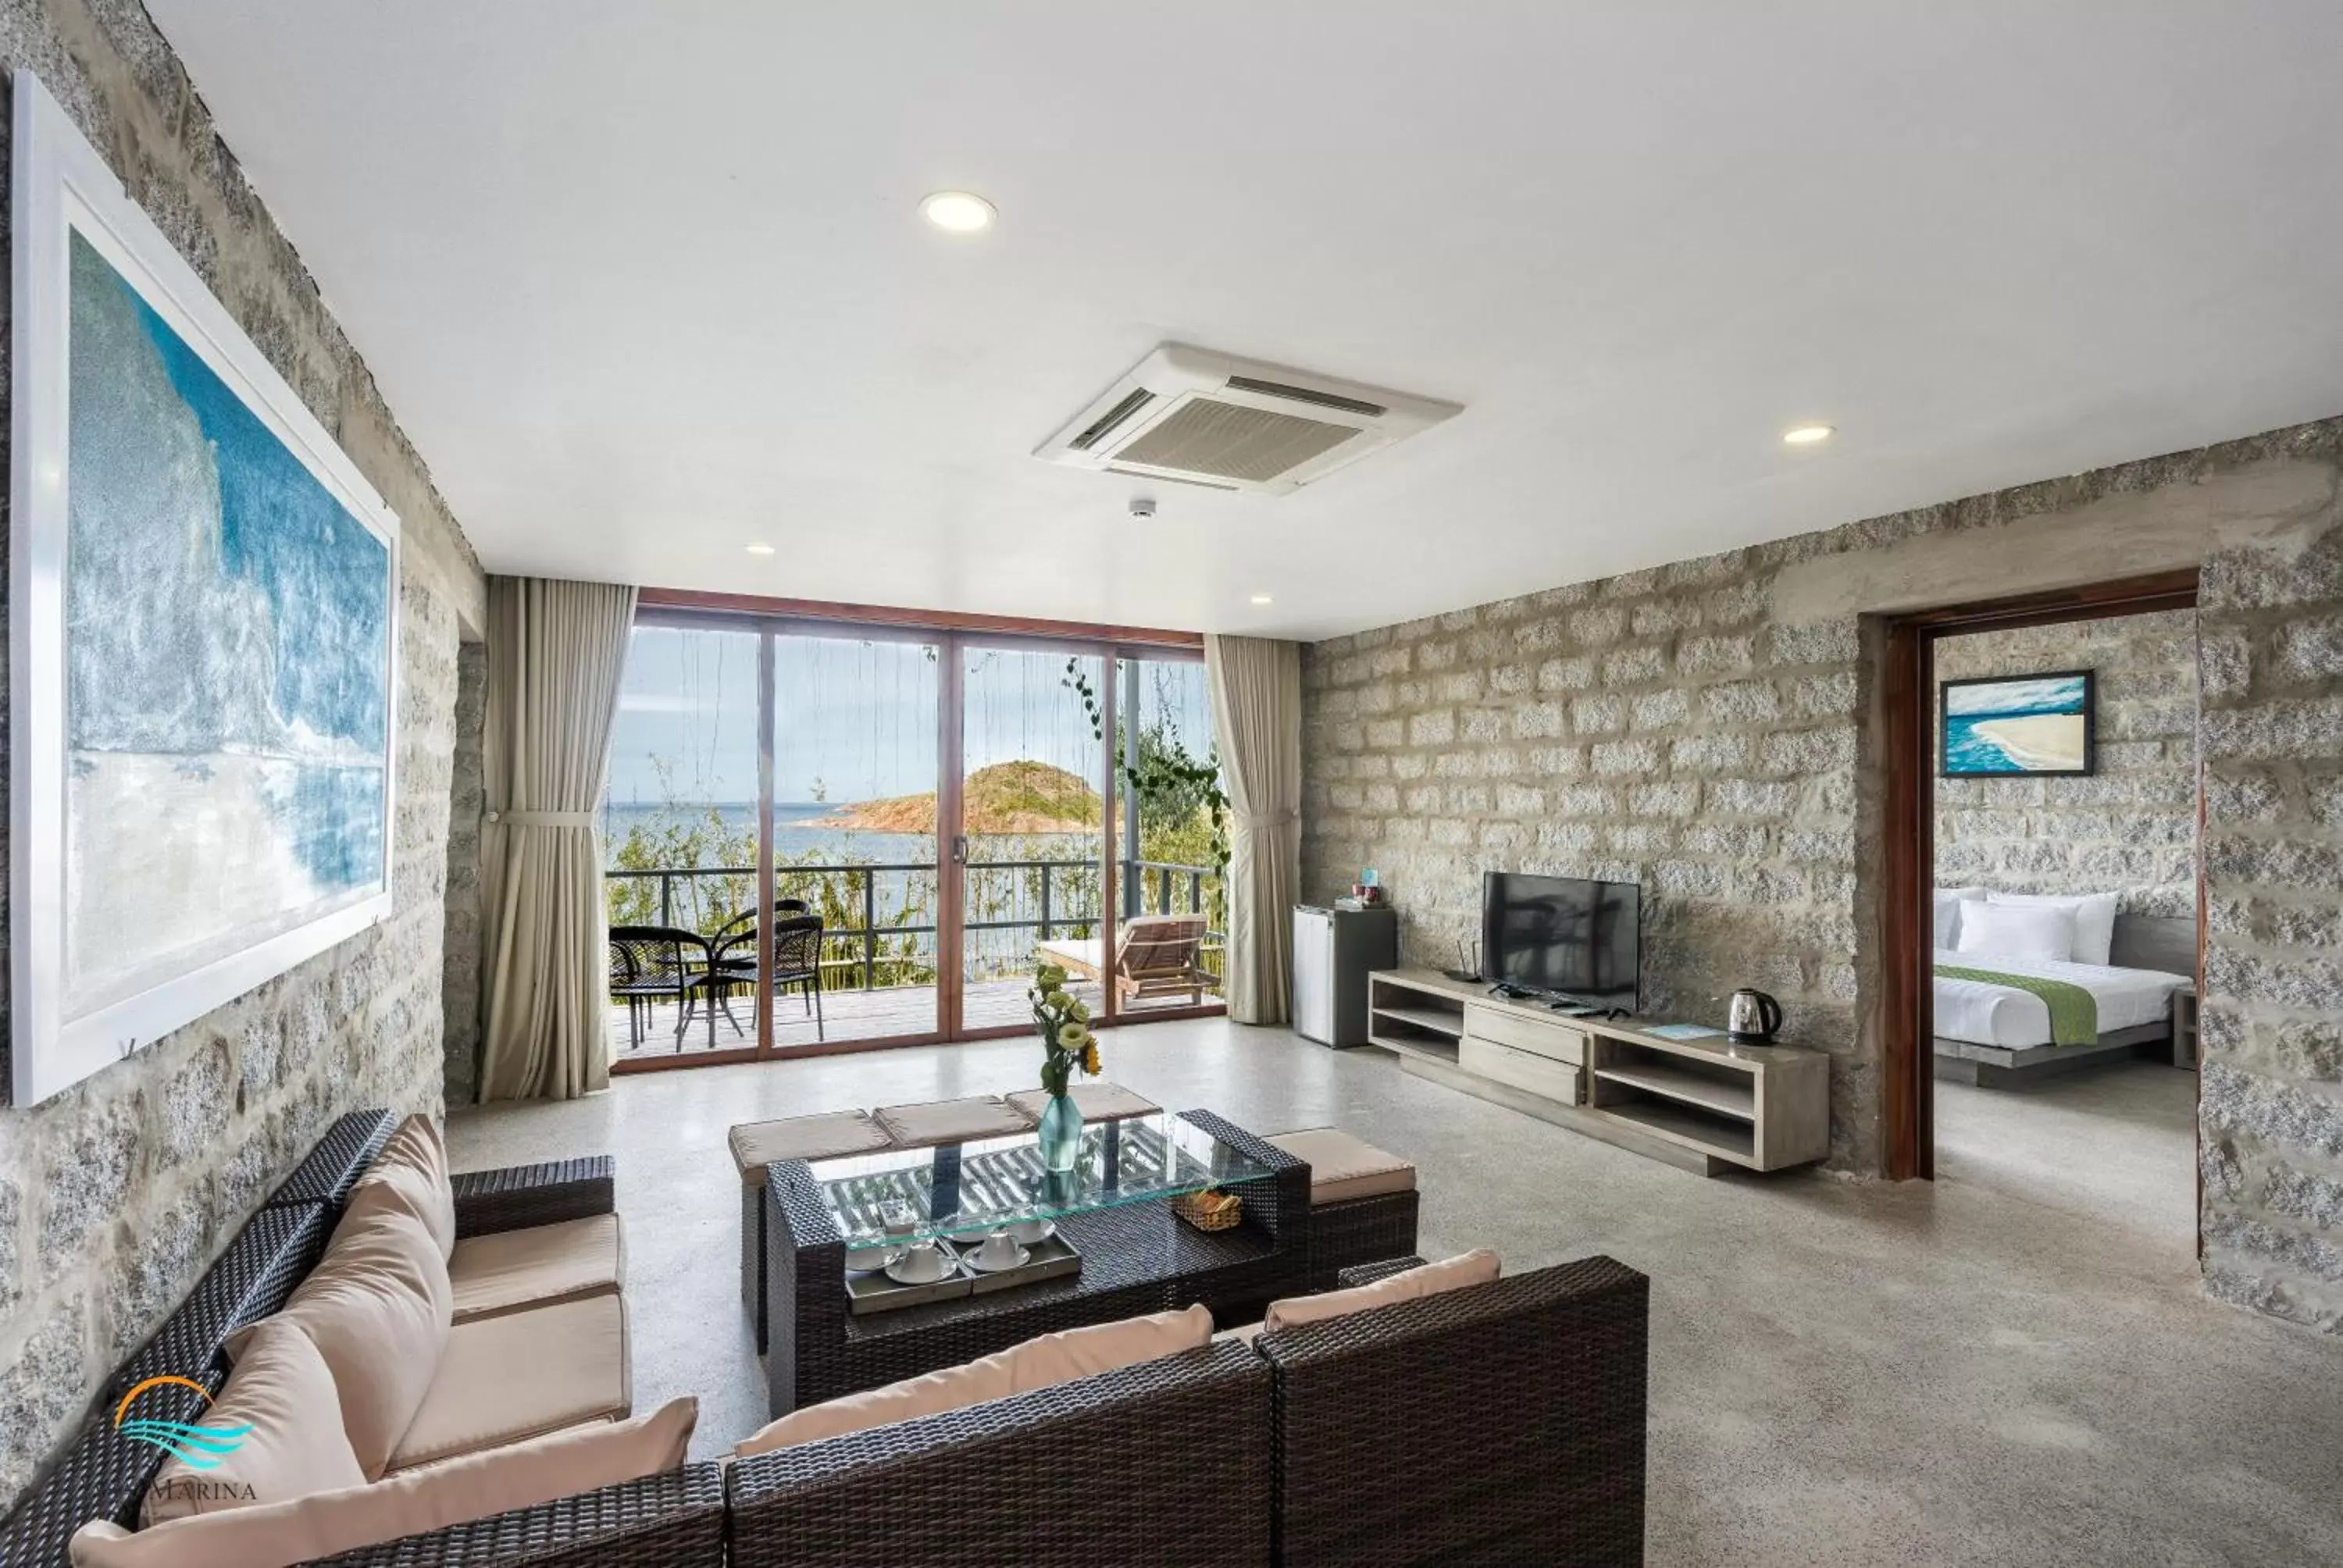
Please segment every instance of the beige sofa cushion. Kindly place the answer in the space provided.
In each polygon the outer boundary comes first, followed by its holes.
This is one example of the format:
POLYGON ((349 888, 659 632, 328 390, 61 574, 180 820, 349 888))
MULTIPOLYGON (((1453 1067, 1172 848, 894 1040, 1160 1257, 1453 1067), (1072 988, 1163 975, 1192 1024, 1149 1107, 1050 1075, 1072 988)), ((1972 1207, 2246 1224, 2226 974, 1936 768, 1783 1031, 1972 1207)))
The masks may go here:
POLYGON ((1264 1315, 1263 1332, 1269 1332, 1494 1281, 1501 1275, 1499 1255, 1490 1249, 1479 1249, 1464 1254, 1407 1270, 1366 1285, 1312 1295, 1272 1301, 1264 1315))
POLYGON ((899 1147, 918 1148, 1031 1132, 1035 1125, 996 1096, 986 1095, 943 1101, 882 1107, 873 1116, 899 1147))
POLYGON ((509 1312, 621 1292, 624 1281, 623 1224, 617 1214, 598 1214, 555 1223, 465 1238, 458 1242, 449 1261, 454 1322, 461 1323, 509 1312))
POLYGON ((1005 1352, 974 1361, 798 1410, 771 1422, 734 1447, 735 1457, 744 1457, 933 1414, 1009 1396, 1015 1392, 1005 1352))
MULTIPOLYGON (((1101 1122, 1146 1116, 1161 1112, 1161 1107, 1128 1089, 1108 1082, 1071 1084, 1069 1092, 1085 1123, 1101 1122)), ((1008 1095, 1005 1102, 1027 1121, 1037 1124, 1051 1098, 1044 1090, 1034 1089, 1008 1095)))
POLYGON ((1169 1312, 1043 1335, 984 1358, 797 1411, 772 1422, 734 1447, 735 1456, 743 1457, 938 1413, 1051 1386, 1203 1346, 1212 1339, 1210 1310, 1199 1305, 1179 1312, 1169 1312))
POLYGON ((353 1189, 344 1209, 344 1223, 383 1208, 403 1209, 422 1221, 440 1249, 443 1260, 451 1255, 457 1240, 453 1193, 443 1138, 437 1121, 419 1113, 403 1120, 353 1189))
POLYGON ((850 1110, 733 1126, 728 1131, 728 1143, 744 1185, 756 1189, 763 1186, 767 1163, 789 1160, 813 1161, 875 1151, 890 1147, 890 1134, 865 1111, 850 1110))
POLYGON ((697 1414, 697 1401, 686 1396, 638 1421, 567 1432, 366 1484, 296 1500, 182 1519, 132 1534, 103 1521, 85 1525, 72 1539, 69 1554, 75 1568, 279 1568, 675 1470, 683 1463, 697 1414))
MULTIPOLYGON (((370 1480, 382 1474, 394 1447, 415 1416, 443 1358, 452 1319, 452 1293, 445 1259, 424 1224, 404 1212, 386 1210, 347 1218, 335 1233, 323 1258, 272 1322, 292 1322, 310 1338, 331 1372, 340 1403, 343 1429, 363 1471, 370 1480)), ((230 1338, 230 1357, 241 1359, 259 1324, 230 1338)))
POLYGON ((389 1456, 387 1470, 394 1473, 460 1454, 474 1453, 588 1422, 625 1418, 630 1412, 630 1374, 625 1312, 620 1296, 607 1294, 466 1322, 454 1327, 418 1409, 389 1456))
POLYGON ((1416 1170, 1412 1162, 1377 1149, 1341 1129, 1330 1127, 1272 1135, 1265 1141, 1311 1165, 1312 1173, 1312 1201, 1313 1206, 1411 1191, 1415 1187, 1416 1170))
POLYGON ((332 1374, 308 1336, 279 1318, 257 1324, 225 1386, 198 1423, 219 1432, 247 1428, 235 1448, 209 1469, 196 1469, 176 1457, 167 1458, 145 1494, 141 1516, 146 1526, 188 1515, 287 1501, 309 1494, 361 1486, 367 1480, 343 1431, 341 1410, 332 1374))
POLYGON ((1003 1352, 1009 1359, 1014 1392, 1025 1392, 1205 1346, 1213 1332, 1212 1312, 1201 1304, 1180 1311, 1161 1312, 1036 1336, 1003 1352))

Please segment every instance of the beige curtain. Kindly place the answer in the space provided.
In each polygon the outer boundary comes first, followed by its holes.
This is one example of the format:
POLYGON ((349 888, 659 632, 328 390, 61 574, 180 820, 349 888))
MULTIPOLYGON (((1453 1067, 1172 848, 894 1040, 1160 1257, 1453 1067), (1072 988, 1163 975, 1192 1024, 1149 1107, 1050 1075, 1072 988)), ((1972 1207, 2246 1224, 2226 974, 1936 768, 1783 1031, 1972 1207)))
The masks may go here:
POLYGON ((496 577, 489 583, 482 882, 484 972, 487 1009, 479 1099, 571 1099, 608 1086, 609 1050, 605 1029, 607 924, 596 814, 604 787, 608 741, 638 594, 632 587, 496 577))
POLYGON ((1300 650, 1294 643, 1247 638, 1207 636, 1204 648, 1218 746, 1227 777, 1232 810, 1226 991, 1230 1015, 1239 1022, 1283 1023, 1290 1018, 1291 908, 1298 893, 1302 783, 1300 650))

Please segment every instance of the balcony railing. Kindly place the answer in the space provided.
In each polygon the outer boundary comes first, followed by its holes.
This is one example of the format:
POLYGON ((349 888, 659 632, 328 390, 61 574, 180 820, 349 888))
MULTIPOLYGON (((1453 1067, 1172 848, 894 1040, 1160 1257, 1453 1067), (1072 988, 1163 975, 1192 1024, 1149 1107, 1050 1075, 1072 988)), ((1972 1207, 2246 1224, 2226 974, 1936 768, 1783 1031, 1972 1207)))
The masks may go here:
MULTIPOLYGON (((888 985, 934 983, 931 954, 923 967, 917 951, 882 951, 889 939, 933 937, 939 929, 932 918, 881 921, 879 915, 880 877, 934 878, 939 868, 932 862, 779 866, 780 897, 816 891, 807 901, 826 917, 842 910, 860 923, 827 925, 823 933, 825 985, 880 989, 884 969, 888 985), (833 890, 832 878, 845 879, 843 890, 833 890)), ((972 886, 980 872, 1037 873, 1033 913, 964 920, 962 929, 970 933, 1032 930, 1042 942, 1061 934, 1087 939, 1100 925, 1096 860, 1018 859, 966 861, 972 886)), ((605 885, 615 894, 618 884, 656 885, 656 924, 713 931, 754 906, 756 869, 749 867, 608 869, 605 885), (701 885, 710 880, 733 884, 703 897, 701 885)), ((1119 861, 1126 913, 1208 913, 1208 885, 1222 877, 1217 868, 1142 859, 1119 861)), ((1223 931, 1207 928, 1202 967, 1221 975, 1223 931)), ((1012 892, 1006 900, 1012 909, 1024 901, 1012 892)), ((933 908, 932 879, 925 904, 933 908)))

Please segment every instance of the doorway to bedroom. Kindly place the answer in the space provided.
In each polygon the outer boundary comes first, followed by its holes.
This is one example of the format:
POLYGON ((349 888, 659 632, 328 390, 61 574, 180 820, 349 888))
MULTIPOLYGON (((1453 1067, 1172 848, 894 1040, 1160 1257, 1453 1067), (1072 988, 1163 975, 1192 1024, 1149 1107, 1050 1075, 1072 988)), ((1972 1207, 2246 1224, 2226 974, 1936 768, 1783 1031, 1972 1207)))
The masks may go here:
POLYGON ((1908 814, 1903 819, 1926 908, 1910 933, 1921 1058, 1913 1075, 1926 1171, 2193 1246, 2196 1231, 2196 988, 2200 941, 2197 632, 2193 575, 2067 595, 2066 602, 1973 606, 1914 618, 1908 814))

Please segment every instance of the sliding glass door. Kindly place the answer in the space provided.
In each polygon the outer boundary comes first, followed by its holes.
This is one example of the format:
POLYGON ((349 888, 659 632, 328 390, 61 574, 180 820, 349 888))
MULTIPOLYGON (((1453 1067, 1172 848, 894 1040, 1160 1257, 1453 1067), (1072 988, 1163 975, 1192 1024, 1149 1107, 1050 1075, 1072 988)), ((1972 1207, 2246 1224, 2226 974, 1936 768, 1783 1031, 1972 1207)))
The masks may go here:
POLYGON ((633 632, 610 743, 602 821, 612 1003, 607 1022, 614 1062, 752 1050, 757 1042, 749 1002, 759 988, 756 942, 739 917, 754 907, 759 845, 761 637, 754 631, 706 626, 639 625, 633 632), (721 970, 736 983, 719 983, 709 976, 721 970))
MULTIPOLYGON (((1223 866, 1227 849, 1225 810, 1203 664, 1200 661, 1124 656, 1117 660, 1115 795, 1117 805, 1118 910, 1122 920, 1150 934, 1143 976, 1126 975, 1117 1010, 1133 1015, 1220 1003, 1227 920, 1223 866)), ((1126 958, 1127 970, 1141 960, 1126 958)))
POLYGON ((786 632, 775 640, 773 829, 776 1009, 770 1045, 778 1050, 879 1040, 932 1039, 942 1030, 937 980, 939 916, 938 728, 942 648, 935 639, 861 638, 786 632))
POLYGON ((960 644, 960 827, 953 851, 960 869, 961 948, 957 1033, 978 1033, 1028 1026, 1031 1010, 1025 994, 1033 969, 1044 957, 1070 970, 1075 990, 1096 1009, 1103 1006, 1104 749, 1099 695, 1105 657, 1101 652, 960 644))
POLYGON ((614 1063, 626 1070, 1012 1033, 1029 1026, 1025 991, 1037 961, 1061 963, 1103 1020, 1217 1008, 1223 910, 1217 774, 1201 663, 1192 656, 1081 639, 840 625, 795 617, 651 609, 637 625, 614 729, 603 823, 611 948, 610 1036, 614 1063))

